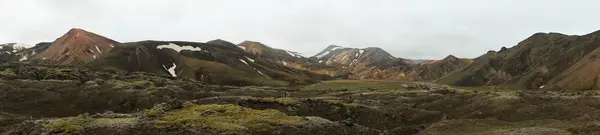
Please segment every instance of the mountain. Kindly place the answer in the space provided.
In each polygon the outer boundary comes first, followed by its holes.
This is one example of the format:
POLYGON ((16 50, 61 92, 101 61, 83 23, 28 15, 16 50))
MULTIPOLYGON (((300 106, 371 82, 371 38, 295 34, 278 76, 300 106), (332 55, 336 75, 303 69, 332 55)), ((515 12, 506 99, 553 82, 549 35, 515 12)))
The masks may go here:
POLYGON ((491 51, 475 59, 474 63, 458 71, 452 73, 442 78, 438 79, 439 83, 462 86, 488 86, 497 85, 500 87, 524 89, 533 89, 546 88, 547 85, 556 86, 553 88, 568 89, 582 89, 595 88, 595 74, 589 74, 596 72, 593 69, 595 65, 595 55, 600 44, 600 31, 581 36, 567 35, 556 33, 537 33, 528 38, 511 48, 503 48, 500 52, 491 51), (583 83, 580 79, 584 79, 583 83))
POLYGON ((213 40, 206 43, 211 44, 220 45, 233 48, 237 48, 237 45, 228 41, 227 41, 220 39, 215 39, 217 40, 213 40))
POLYGON ((418 64, 419 63, 430 61, 432 60, 422 59, 412 59, 412 61, 418 64))
POLYGON ((28 45, 15 43, 8 43, 4 44, 0 44, 0 62, 5 63, 5 62, 14 61, 21 59, 21 57, 18 57, 17 53, 22 50, 26 49, 28 45))
POLYGON ((351 75, 353 79, 366 79, 389 80, 429 81, 434 80, 456 70, 466 66, 472 62, 468 59, 460 59, 453 56, 449 56, 442 60, 431 60, 419 63, 417 63, 411 60, 400 58, 396 58, 386 51, 380 48, 374 47, 363 48, 365 49, 343 47, 335 45, 330 45, 316 55, 310 58, 311 59, 325 65, 336 67, 341 71, 345 71, 351 75))
POLYGON ((0 44, 0 53, 16 53, 17 51, 25 49, 29 47, 30 45, 19 43, 7 43, 5 44, 0 44))
POLYGON ((416 76, 421 77, 415 80, 434 80, 444 76, 456 70, 458 70, 462 68, 467 66, 473 62, 474 61, 470 59, 460 58, 455 57, 457 56, 450 55, 441 60, 430 60, 419 63, 417 67, 414 71, 415 71, 416 76))
POLYGON ((233 47, 215 42, 207 43, 172 41, 142 41, 138 42, 125 43, 116 45, 114 49, 106 54, 103 58, 90 62, 91 67, 114 68, 130 71, 140 71, 161 74, 176 77, 184 77, 193 78, 211 84, 236 85, 262 85, 283 86, 301 84, 313 83, 318 80, 328 78, 324 75, 319 75, 306 71, 286 67, 278 64, 254 54, 248 53, 237 47, 233 47))
POLYGON ((50 43, 42 42, 44 43, 39 43, 32 47, 29 45, 17 43, 13 43, 1 44, 0 47, 0 63, 23 61, 27 60, 35 55, 36 55, 42 52, 48 48, 49 44, 50 43))
MULTIPOLYGON (((347 76, 349 73, 351 77, 344 77, 351 79, 385 79, 381 78, 373 77, 373 69, 380 69, 381 66, 387 64, 395 59, 392 55, 380 48, 373 47, 361 49, 357 48, 351 48, 334 45, 330 45, 322 51, 309 59, 323 65, 329 66, 336 67, 338 71, 337 74, 341 75, 346 74, 347 76)), ((397 61, 401 63, 405 61, 403 61, 397 61)))
POLYGON ((245 41, 237 45, 241 48, 248 53, 255 54, 260 57, 278 64, 291 68, 308 71, 315 73, 333 76, 339 72, 338 68, 317 63, 317 61, 306 58, 299 53, 287 50, 279 49, 268 46, 259 42, 251 41, 245 41))
POLYGON ((342 66, 342 68, 356 67, 361 66, 367 66, 377 64, 385 63, 390 61, 396 58, 384 50, 380 48, 375 47, 363 48, 365 49, 351 48, 343 47, 335 45, 330 45, 322 51, 311 58, 312 59, 316 59, 319 63, 323 63, 327 65, 342 66))
POLYGON ((103 56, 105 53, 110 51, 118 42, 108 38, 80 29, 72 29, 52 43, 47 50, 38 55, 34 56, 33 59, 50 60, 65 64, 73 63, 78 62, 88 62, 96 59, 103 56))
POLYGON ((282 64, 286 64, 283 62, 290 61, 288 62, 302 61, 306 59, 303 56, 296 52, 289 51, 281 49, 272 48, 259 42, 249 41, 245 41, 239 44, 238 45, 238 46, 247 52, 250 53, 258 55, 267 59, 278 61, 282 64))

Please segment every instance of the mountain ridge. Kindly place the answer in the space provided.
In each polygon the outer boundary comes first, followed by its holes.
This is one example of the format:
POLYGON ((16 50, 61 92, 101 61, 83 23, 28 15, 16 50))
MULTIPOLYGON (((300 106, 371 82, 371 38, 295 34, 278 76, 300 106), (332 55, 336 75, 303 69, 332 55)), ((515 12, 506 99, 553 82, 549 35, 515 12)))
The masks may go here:
POLYGON ((54 41, 45 51, 40 54, 33 57, 33 59, 38 59, 45 60, 47 59, 55 61, 66 64, 76 62, 88 62, 96 59, 102 56, 104 52, 109 52, 118 42, 100 35, 86 31, 82 29, 77 28, 73 28, 65 34, 59 38, 54 41))

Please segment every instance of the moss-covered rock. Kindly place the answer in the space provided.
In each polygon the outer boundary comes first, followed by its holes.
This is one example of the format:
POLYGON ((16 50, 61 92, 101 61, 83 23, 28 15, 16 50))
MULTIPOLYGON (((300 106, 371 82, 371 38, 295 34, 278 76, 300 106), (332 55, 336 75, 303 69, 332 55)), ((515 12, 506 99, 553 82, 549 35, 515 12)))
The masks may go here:
MULTIPOLYGON (((13 127, 8 131, 4 133, 9 135, 16 134, 52 134, 73 135, 77 134, 94 135, 101 135, 124 134, 140 135, 145 134, 149 135, 172 134, 193 135, 216 134, 246 135, 253 134, 278 135, 301 135, 305 134, 324 135, 345 135, 378 134, 379 131, 360 126, 348 126, 344 124, 330 121, 326 119, 315 117, 306 117, 290 116, 276 110, 257 110, 230 104, 220 105, 199 105, 189 103, 178 109, 165 109, 166 106, 160 105, 150 110, 161 111, 165 112, 153 118, 145 117, 138 115, 124 115, 124 117, 109 117, 114 115, 121 116, 116 114, 106 115, 94 115, 97 117, 91 117, 87 115, 82 115, 75 117, 71 117, 38 121, 28 121, 13 127)), ((143 111, 144 115, 151 112, 143 111)))

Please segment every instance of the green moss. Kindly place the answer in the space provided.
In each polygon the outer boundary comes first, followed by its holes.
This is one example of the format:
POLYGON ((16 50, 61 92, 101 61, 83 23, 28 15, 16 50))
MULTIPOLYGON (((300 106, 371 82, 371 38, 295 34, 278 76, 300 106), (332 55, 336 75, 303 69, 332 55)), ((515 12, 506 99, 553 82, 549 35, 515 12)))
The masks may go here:
POLYGON ((87 116, 80 115, 76 117, 71 117, 53 120, 47 123, 42 125, 43 128, 50 131, 55 132, 60 132, 67 135, 72 134, 76 134, 80 132, 84 129, 83 125, 88 122, 92 120, 92 119, 87 116))
POLYGON ((16 76, 16 74, 13 69, 9 68, 6 69, 2 71, 0 71, 0 76, 16 76))
POLYGON ((270 97, 264 98, 246 97, 243 97, 244 100, 248 100, 253 101, 262 102, 279 103, 285 105, 290 105, 297 104, 299 103, 298 99, 289 97, 279 98, 274 98, 270 97))
POLYGON ((229 104, 227 105, 187 105, 182 109, 166 113, 163 117, 159 118, 157 123, 165 125, 177 125, 200 126, 205 126, 226 132, 238 131, 247 129, 268 131, 278 125, 296 125, 301 124, 304 122, 302 118, 293 116, 288 116, 285 114, 276 110, 269 109, 265 110, 255 110, 234 105, 229 104))
POLYGON ((359 105, 355 103, 345 103, 344 106, 348 108, 357 108, 359 105))
POLYGON ((132 125, 136 124, 137 118, 97 118, 87 124, 86 125, 90 127, 106 127, 118 125, 132 125))
POLYGON ((159 104, 157 105, 156 105, 152 108, 151 109, 147 109, 142 112, 143 116, 148 117, 157 117, 161 116, 166 112, 168 108, 163 104, 159 104))

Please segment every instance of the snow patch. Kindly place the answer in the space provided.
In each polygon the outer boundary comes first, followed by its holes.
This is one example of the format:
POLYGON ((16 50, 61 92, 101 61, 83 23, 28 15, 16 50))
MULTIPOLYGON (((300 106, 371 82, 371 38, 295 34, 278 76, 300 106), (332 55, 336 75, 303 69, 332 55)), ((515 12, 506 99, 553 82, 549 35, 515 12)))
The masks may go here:
POLYGON ((321 58, 329 54, 330 53, 339 49, 346 49, 346 47, 345 47, 335 46, 337 47, 333 47, 333 48, 329 50, 324 52, 321 54, 315 57, 320 58, 321 58))
POLYGON ((239 59, 239 60, 247 65, 249 65, 245 60, 241 59, 239 59))
POLYGON ((177 77, 177 75, 175 71, 176 65, 175 63, 171 64, 173 65, 171 68, 167 69, 165 65, 162 65, 164 69, 168 71, 172 77, 177 77))
POLYGON ((346 59, 348 55, 346 55, 341 59, 342 61, 346 59))
POLYGON ((89 52, 93 53, 95 52, 91 49, 88 49, 89 52))
POLYGON ((26 55, 24 56, 20 59, 18 60, 20 61, 24 61, 28 59, 28 57, 26 55))
POLYGON ((323 60, 319 60, 319 63, 323 63, 323 60))
POLYGON ((42 60, 46 60, 48 58, 43 57, 45 58, 42 58, 42 60))
POLYGON ((354 65, 357 61, 357 59, 355 59, 351 62, 350 66, 354 65))
POLYGON ((252 62, 255 62, 255 60, 248 57, 245 57, 252 62))
POLYGON ((330 52, 331 51, 327 51, 317 56, 316 57, 320 59, 321 58, 329 54, 330 52))
POLYGON ((93 55, 93 58, 96 59, 97 59, 96 55, 93 55))
POLYGON ((244 46, 238 45, 238 47, 244 50, 246 50, 246 47, 244 46))
POLYGON ((98 52, 102 54, 102 52, 97 45, 95 47, 98 52))
POLYGON ((21 50, 26 49, 33 46, 31 46, 31 45, 19 43, 15 43, 17 44, 12 45, 13 51, 13 53, 21 50))
POLYGON ((331 49, 330 50, 330 51, 334 51, 340 49, 344 49, 347 47, 336 46, 338 47, 335 47, 331 49))
POLYGON ((292 56, 296 56, 296 55, 289 51, 287 51, 285 52, 292 56))
POLYGON ((287 62, 283 61, 280 61, 284 64, 282 65, 287 65, 287 62))
POLYGON ((33 52, 32 50, 31 56, 35 55, 36 54, 35 49, 33 52))
POLYGON ((255 69, 259 74, 266 76, 264 73, 259 70, 255 69))
POLYGON ((545 85, 543 85, 538 88, 542 89, 545 88, 545 85))
POLYGON ((109 44, 110 47, 113 48, 114 48, 114 45, 113 44, 109 44))
POLYGON ((200 51, 202 51, 202 48, 198 47, 188 46, 180 46, 176 44, 170 43, 167 45, 159 45, 158 44, 157 49, 161 49, 166 48, 172 49, 178 52, 179 53, 183 50, 200 51))

